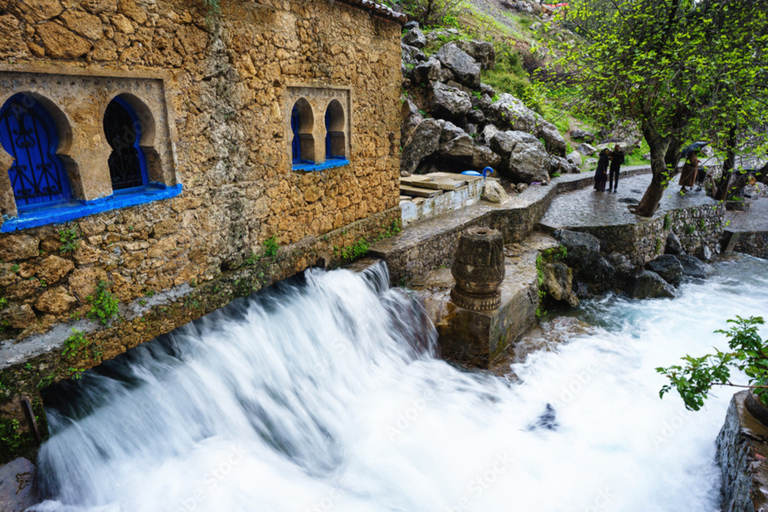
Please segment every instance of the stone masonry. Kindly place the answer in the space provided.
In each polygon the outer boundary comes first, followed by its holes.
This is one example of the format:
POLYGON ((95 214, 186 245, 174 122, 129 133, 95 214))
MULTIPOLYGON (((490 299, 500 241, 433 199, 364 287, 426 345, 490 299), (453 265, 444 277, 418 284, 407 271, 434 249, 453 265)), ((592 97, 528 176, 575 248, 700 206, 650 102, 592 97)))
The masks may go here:
MULTIPOLYGON (((25 365, 4 366, 0 375, 0 428, 20 417, 18 398, 27 396, 42 419, 38 390, 51 382, 90 367, 269 284, 313 265, 340 263, 344 249, 362 240, 377 240, 399 226, 400 68, 400 16, 378 5, 354 0, 265 0, 222 2, 219 13, 194 0, 0 0, 0 71, 6 80, 0 84, 0 98, 35 87, 14 87, 34 75, 48 78, 51 91, 34 90, 68 118, 72 132, 69 142, 84 152, 104 144, 99 112, 86 110, 89 102, 103 113, 105 93, 88 77, 115 77, 112 93, 130 92, 141 99, 142 86, 123 91, 118 81, 138 75, 165 95, 143 100, 151 109, 167 108, 167 128, 157 129, 156 142, 167 157, 163 169, 167 184, 181 183, 184 192, 174 198, 88 216, 65 223, 0 234, 0 337, 17 349, 28 340, 49 336, 44 348, 30 349, 25 365), (294 92, 304 89, 342 91, 349 164, 320 172, 292 171, 290 111, 294 92), (82 318, 91 308, 90 298, 102 280, 119 300, 123 317, 104 330, 91 321, 84 330, 90 349, 65 357, 60 352, 69 331, 62 323, 82 318), (137 306, 156 293, 171 297, 158 307, 137 306), (131 307, 140 313, 124 316, 131 307)), ((109 193, 109 187, 91 183, 92 197, 73 186, 75 198, 89 199, 109 193)), ((89 173, 88 157, 98 164, 104 152, 92 151, 80 166, 89 173)), ((324 111, 314 112, 315 128, 322 136, 324 111)), ((8 447, 0 447, 0 460, 9 457, 8 447)), ((0 163, 9 164, 7 155, 0 150, 0 163)), ((18 434, 28 432, 22 420, 18 434)))

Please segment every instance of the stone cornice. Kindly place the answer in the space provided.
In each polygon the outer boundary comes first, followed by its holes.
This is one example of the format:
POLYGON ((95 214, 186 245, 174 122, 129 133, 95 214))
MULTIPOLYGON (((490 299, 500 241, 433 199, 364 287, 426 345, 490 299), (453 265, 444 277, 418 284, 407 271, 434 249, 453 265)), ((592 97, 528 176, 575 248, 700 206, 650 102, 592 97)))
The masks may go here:
POLYGON ((386 6, 371 0, 334 0, 366 10, 386 19, 394 21, 402 25, 407 22, 407 15, 405 14, 399 13, 386 6))

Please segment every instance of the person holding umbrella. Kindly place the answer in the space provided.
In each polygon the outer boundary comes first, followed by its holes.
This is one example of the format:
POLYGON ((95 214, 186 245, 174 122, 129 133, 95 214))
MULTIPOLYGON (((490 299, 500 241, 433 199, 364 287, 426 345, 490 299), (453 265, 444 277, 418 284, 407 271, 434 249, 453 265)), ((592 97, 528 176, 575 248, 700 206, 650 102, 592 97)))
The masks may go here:
POLYGON ((619 177, 620 167, 625 161, 625 157, 620 145, 616 143, 614 150, 610 156, 611 161, 610 166, 610 170, 608 182, 608 189, 609 193, 612 190, 615 194, 617 191, 618 181, 619 177))
POLYGON ((681 172, 679 183, 681 186, 681 193, 685 193, 687 191, 686 187, 693 189, 697 179, 698 167, 698 150, 707 145, 709 142, 694 142, 682 150, 681 157, 687 158, 681 172))

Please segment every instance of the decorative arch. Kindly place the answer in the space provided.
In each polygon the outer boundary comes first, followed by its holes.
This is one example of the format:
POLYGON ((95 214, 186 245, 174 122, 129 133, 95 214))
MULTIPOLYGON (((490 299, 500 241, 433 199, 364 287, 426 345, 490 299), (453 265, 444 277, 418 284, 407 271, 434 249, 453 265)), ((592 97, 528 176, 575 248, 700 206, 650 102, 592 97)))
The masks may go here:
POLYGON ((151 145, 154 140, 154 118, 147 107, 133 95, 122 94, 113 98, 107 106, 103 116, 103 128, 108 143, 112 150, 108 160, 111 183, 113 191, 129 190, 144 187, 149 183, 149 174, 145 147, 152 149, 151 145))
POLYGON ((64 159, 60 157, 59 152, 66 151, 71 143, 72 135, 65 115, 49 100, 37 94, 29 92, 22 92, 14 95, 7 100, 0 109, 0 142, 3 148, 12 158, 13 162, 7 171, 17 211, 69 202, 72 196, 71 186, 64 159))
POLYGON ((291 127, 293 135, 292 144, 292 159, 294 164, 307 163, 311 163, 315 162, 315 149, 313 133, 314 123, 314 117, 310 103, 304 98, 299 98, 294 104, 291 115, 291 127))
POLYGON ((326 139, 326 159, 346 159, 346 142, 344 129, 345 125, 345 116, 343 106, 338 100, 334 99, 328 105, 325 115, 326 139))

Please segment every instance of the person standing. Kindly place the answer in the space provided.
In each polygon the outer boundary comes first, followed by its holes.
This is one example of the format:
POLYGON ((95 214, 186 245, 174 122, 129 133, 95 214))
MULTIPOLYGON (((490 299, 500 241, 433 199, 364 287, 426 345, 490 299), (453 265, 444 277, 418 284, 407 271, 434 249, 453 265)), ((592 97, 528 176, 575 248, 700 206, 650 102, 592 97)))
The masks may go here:
POLYGON ((610 173, 608 183, 608 189, 609 193, 612 190, 615 194, 617 191, 620 167, 625 162, 625 157, 620 145, 616 143, 614 150, 611 154, 610 173))
POLYGON ((607 180, 607 173, 610 160, 610 151, 606 148, 600 152, 594 179, 595 183, 594 188, 597 191, 604 192, 607 180))
POLYGON ((691 151, 688 155, 681 171, 679 182, 681 186, 681 193, 685 193, 687 191, 686 187, 690 187, 691 190, 694 186, 696 181, 698 164, 698 157, 695 151, 691 151))

